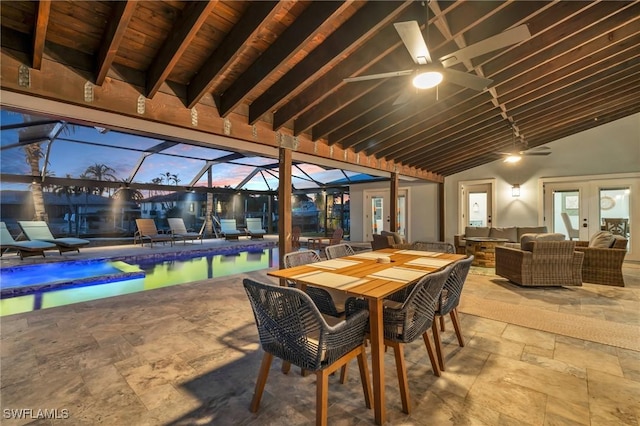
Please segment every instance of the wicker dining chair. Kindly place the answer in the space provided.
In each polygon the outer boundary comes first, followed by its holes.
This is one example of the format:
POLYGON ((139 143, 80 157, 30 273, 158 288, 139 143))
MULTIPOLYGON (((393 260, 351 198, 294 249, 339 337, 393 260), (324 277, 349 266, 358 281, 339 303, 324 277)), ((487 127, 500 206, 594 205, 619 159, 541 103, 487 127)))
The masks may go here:
POLYGON ((328 376, 357 356, 366 407, 371 408, 372 394, 364 343, 368 312, 363 310, 355 314, 333 326, 329 325, 308 295, 298 289, 261 283, 248 279, 243 279, 243 285, 250 301, 258 330, 260 342, 264 353, 250 408, 251 412, 257 412, 268 376, 271 364, 274 356, 304 369, 316 373, 316 425, 327 425, 328 395, 328 376))
MULTIPOLYGON (((322 288, 306 285, 306 292, 312 299, 320 311, 324 314, 336 317, 343 317, 345 311, 344 306, 346 299, 346 295, 342 292, 330 292, 322 288)), ((321 261, 319 256, 314 250, 301 250, 299 251, 287 253, 283 258, 284 267, 287 268, 304 265, 321 261)), ((296 287, 295 282, 288 281, 289 287, 296 287)))
POLYGON ((449 313, 457 338, 460 347, 464 347, 464 342, 459 321, 457 307, 459 305, 461 293, 472 263, 475 257, 472 256, 458 261, 452 265, 450 273, 446 280, 442 291, 438 300, 438 305, 434 316, 440 320, 440 330, 438 330, 438 325, 435 319, 432 325, 432 329, 440 371, 445 371, 445 366, 440 334, 440 331, 444 331, 444 317, 449 313))
MULTIPOLYGON (((404 355, 403 344, 408 344, 422 337, 428 353, 435 377, 441 375, 438 365, 437 356, 428 335, 428 330, 432 327, 439 297, 447 278, 450 274, 453 266, 451 265, 440 271, 431 273, 420 279, 413 287, 412 291, 402 303, 387 299, 383 300, 383 329, 385 345, 394 349, 395 358, 403 411, 409 415, 411 408, 406 367, 404 355)), ((365 300, 354 298, 348 298, 346 306, 346 314, 347 318, 362 310, 367 310, 368 305, 365 300)))
POLYGON ((352 247, 348 244, 341 244, 331 245, 324 248, 327 259, 333 259, 348 256, 354 255, 354 251, 352 247))
POLYGON ((411 249, 414 250, 428 251, 432 252, 451 253, 451 254, 455 253, 455 247, 450 243, 440 241, 436 242, 424 241, 419 241, 411 243, 411 249))

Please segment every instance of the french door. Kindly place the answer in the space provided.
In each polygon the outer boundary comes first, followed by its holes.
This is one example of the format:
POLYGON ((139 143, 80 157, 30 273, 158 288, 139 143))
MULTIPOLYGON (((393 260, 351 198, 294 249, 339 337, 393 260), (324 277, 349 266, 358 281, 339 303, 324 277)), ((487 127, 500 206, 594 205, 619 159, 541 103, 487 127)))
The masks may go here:
MULTIPOLYGON (((364 226, 364 231, 365 241, 372 241, 372 234, 378 234, 382 231, 390 231, 390 191, 386 191, 365 191, 364 198, 365 202, 364 211, 365 215, 364 226)), ((405 238, 408 238, 407 223, 407 208, 408 204, 407 193, 407 189, 398 191, 397 206, 397 216, 396 220, 398 233, 405 238)))
POLYGON ((544 203, 543 201, 544 221, 550 232, 558 232, 569 236, 570 232, 563 220, 563 215, 568 216, 570 222, 568 226, 578 229, 579 239, 587 241, 597 232, 604 229, 605 219, 610 218, 626 220, 629 225, 626 237, 629 241, 625 260, 640 260, 640 242, 638 236, 638 226, 633 226, 633 219, 640 217, 640 202, 638 194, 640 187, 640 179, 634 178, 604 179, 584 180, 577 182, 564 181, 560 182, 547 181, 543 183, 544 203))
POLYGON ((464 232, 464 228, 467 226, 491 227, 494 220, 493 206, 495 205, 495 184, 494 180, 484 180, 478 181, 460 182, 459 190, 461 211, 459 217, 459 226, 460 232, 464 232))

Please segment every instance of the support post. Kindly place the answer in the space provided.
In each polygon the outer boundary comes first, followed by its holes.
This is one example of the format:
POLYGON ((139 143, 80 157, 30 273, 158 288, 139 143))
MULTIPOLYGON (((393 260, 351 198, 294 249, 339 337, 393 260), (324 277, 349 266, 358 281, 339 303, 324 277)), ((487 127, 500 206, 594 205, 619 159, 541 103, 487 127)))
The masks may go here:
POLYGON ((290 149, 284 148, 279 148, 279 177, 278 200, 278 224, 280 263, 280 268, 284 268, 283 258, 285 254, 291 251, 291 243, 292 221, 291 213, 292 205, 291 201, 292 193, 292 179, 291 175, 292 161, 292 153, 290 149))
POLYGON ((397 204, 398 196, 398 188, 399 184, 398 173, 392 171, 390 178, 390 219, 389 228, 391 232, 396 232, 398 229, 397 217, 398 215, 398 208, 397 204))

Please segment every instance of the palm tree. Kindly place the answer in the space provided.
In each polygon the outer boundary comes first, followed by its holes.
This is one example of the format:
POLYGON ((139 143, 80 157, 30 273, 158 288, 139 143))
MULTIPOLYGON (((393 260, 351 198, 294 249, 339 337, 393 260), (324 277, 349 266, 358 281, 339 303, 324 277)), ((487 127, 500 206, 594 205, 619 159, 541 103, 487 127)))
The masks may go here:
MULTIPOLYGON (((95 163, 92 165, 87 167, 83 174, 85 178, 94 179, 100 181, 108 180, 109 181, 113 181, 117 180, 115 174, 116 170, 104 164, 95 163)), ((105 192, 105 187, 99 187, 95 190, 97 195, 101 195, 105 192)))
MULTIPOLYGON (((34 179, 30 187, 33 199, 34 209, 34 215, 33 220, 43 220, 48 222, 48 217, 45 208, 42 180, 38 179, 34 179)), ((40 159, 45 157, 41 146, 42 142, 25 145, 24 149, 26 156, 26 162, 30 165, 31 175, 35 177, 40 175, 40 159)))
MULTIPOLYGON (((83 188, 78 186, 61 185, 63 186, 55 186, 53 190, 56 195, 61 196, 65 196, 68 204, 69 209, 68 216, 68 233, 71 234, 73 233, 74 225, 77 231, 77 226, 79 219, 78 210, 77 205, 74 205, 71 200, 72 196, 79 194, 83 192, 83 188), (72 224, 71 217, 75 217, 75 223, 72 224)), ((73 177, 69 174, 65 175, 69 180, 73 177)))

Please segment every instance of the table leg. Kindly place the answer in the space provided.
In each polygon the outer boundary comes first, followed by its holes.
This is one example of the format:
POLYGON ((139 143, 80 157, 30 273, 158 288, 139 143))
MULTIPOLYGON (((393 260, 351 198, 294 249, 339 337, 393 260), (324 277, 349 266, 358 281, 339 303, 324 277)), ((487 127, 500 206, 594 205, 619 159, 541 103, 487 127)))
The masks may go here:
POLYGON ((384 345, 383 322, 383 314, 382 299, 369 299, 371 352, 372 360, 373 392, 374 404, 375 422, 380 425, 384 424, 386 420, 384 373, 384 345))

